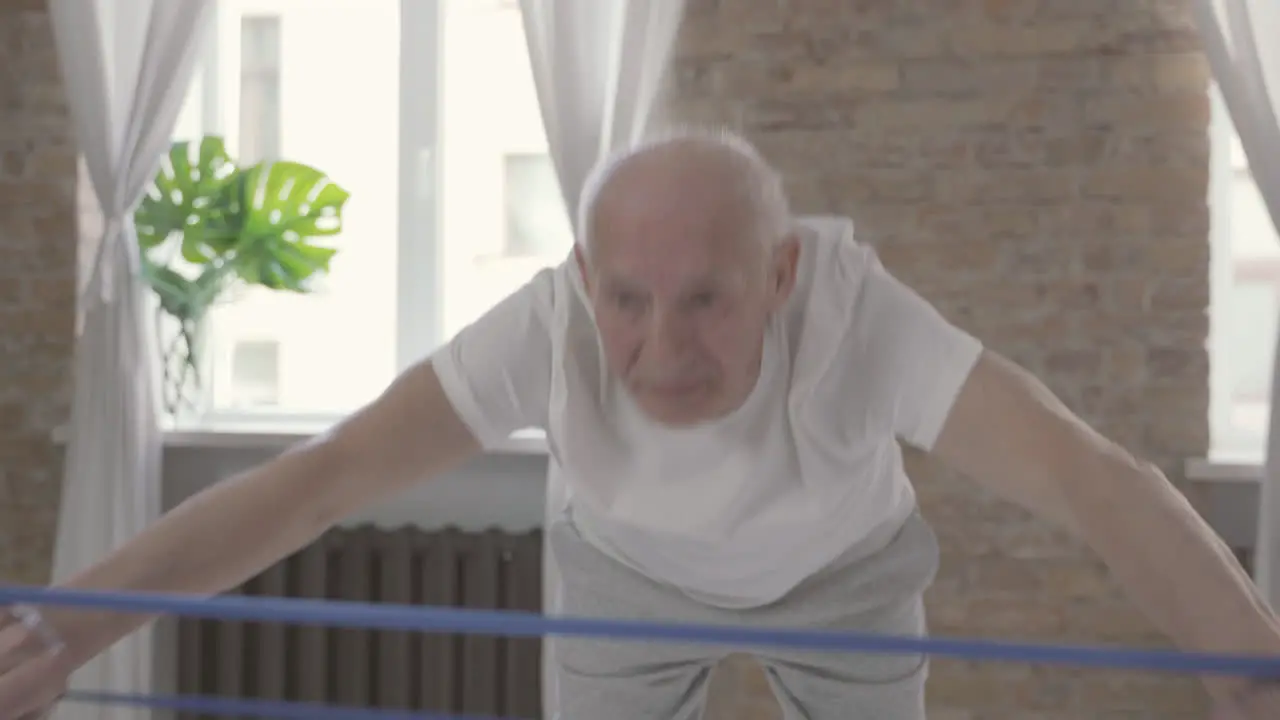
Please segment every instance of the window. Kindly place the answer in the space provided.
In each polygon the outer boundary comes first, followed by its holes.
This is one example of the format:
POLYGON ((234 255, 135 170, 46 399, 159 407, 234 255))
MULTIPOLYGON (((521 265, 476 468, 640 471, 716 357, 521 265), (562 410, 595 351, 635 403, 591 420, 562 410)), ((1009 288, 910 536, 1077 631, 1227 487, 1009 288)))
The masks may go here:
POLYGON ((281 21, 279 16, 246 16, 241 19, 240 66, 240 103, 238 160, 245 165, 279 157, 281 127, 280 108, 281 59, 280 38, 281 21))
POLYGON ((219 133, 241 165, 277 158, 316 166, 351 193, 331 272, 311 295, 290 295, 246 287, 214 312, 208 328, 208 416, 216 420, 327 419, 346 413, 376 396, 400 370, 425 356, 546 265, 564 261, 573 238, 548 153, 517 2, 466 0, 217 0, 215 30, 178 122, 179 139, 219 133))
POLYGON ((238 342, 233 346, 229 364, 230 376, 228 381, 231 404, 237 408, 278 407, 280 399, 280 344, 273 340, 238 342))
POLYGON ((1280 240, 1257 187, 1223 101, 1215 92, 1212 128, 1211 205, 1213 209, 1211 230, 1210 401, 1211 455, 1225 459, 1259 460, 1263 457, 1268 422, 1273 356, 1280 305, 1280 240))
POLYGON ((561 205, 559 185, 551 158, 545 154, 515 154, 504 157, 503 187, 505 204, 504 257, 546 257, 555 255, 572 242, 572 227, 561 205))

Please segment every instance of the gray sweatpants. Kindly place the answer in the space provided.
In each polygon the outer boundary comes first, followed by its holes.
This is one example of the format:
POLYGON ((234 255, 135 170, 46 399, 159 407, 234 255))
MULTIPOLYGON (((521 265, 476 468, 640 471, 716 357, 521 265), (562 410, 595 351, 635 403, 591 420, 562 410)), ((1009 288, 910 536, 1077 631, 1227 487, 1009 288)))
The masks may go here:
MULTIPOLYGON (((730 652, 750 652, 759 660, 788 720, 923 720, 927 659, 919 655, 896 655, 801 652, 769 648, 754 649, 563 637, 551 639, 549 681, 555 684, 559 710, 553 720, 695 720, 701 716, 709 677, 716 663, 730 652)), ((609 557, 583 539, 568 516, 550 524, 546 537, 559 569, 562 613, 572 616, 814 629, 826 628, 896 634, 925 634, 926 628, 921 595, 937 571, 938 547, 935 535, 920 515, 912 514, 888 545, 869 555, 855 547, 829 569, 805 582, 776 604, 744 610, 719 609, 696 601, 674 588, 650 580, 609 557)))

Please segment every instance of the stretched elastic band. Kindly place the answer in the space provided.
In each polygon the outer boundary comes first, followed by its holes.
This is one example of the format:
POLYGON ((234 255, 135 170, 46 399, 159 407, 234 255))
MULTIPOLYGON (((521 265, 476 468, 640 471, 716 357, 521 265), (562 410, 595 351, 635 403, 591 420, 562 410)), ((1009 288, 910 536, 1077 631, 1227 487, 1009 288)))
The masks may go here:
POLYGON ((9 587, 0 589, 0 605, 14 603, 74 607, 131 613, 164 614, 210 619, 323 625, 332 627, 431 633, 466 633, 516 637, 573 636, 635 641, 688 643, 757 648, 780 648, 809 651, 900 654, 923 654, 968 660, 1044 664, 1198 674, 1215 674, 1280 679, 1280 657, 1196 653, 1176 651, 1013 643, 982 640, 888 635, 840 631, 762 628, 547 616, 532 613, 315 600, 228 596, 206 598, 163 594, 78 591, 9 587))
POLYGON ((129 706, 172 711, 199 716, 210 716, 264 720, 514 720, 518 719, 470 715, 456 715, 334 706, 325 704, 225 698, 194 695, 174 696, 129 694, 98 692, 69 692, 63 697, 64 701, 79 703, 129 706))

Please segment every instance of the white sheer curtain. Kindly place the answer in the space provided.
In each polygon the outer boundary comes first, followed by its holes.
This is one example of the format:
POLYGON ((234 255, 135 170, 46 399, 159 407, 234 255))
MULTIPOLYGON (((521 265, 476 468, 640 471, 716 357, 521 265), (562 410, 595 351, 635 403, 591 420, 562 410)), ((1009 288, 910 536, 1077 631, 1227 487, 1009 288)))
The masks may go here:
MULTIPOLYGON (((145 321, 146 290, 137 277, 137 246, 131 216, 169 146, 173 127, 187 90, 214 0, 49 0, 55 40, 77 140, 102 215, 103 231, 99 237, 82 238, 80 252, 90 254, 81 292, 72 413, 53 570, 55 581, 74 575, 147 526, 159 515, 161 441, 155 400, 151 324, 145 321)), ((153 672, 150 633, 138 633, 84 667, 71 680, 76 689, 149 694, 153 672)), ((54 715, 62 720, 117 720, 150 718, 147 711, 65 704, 54 715)))
MULTIPOLYGON (((592 167, 608 153, 641 139, 649 121, 684 12, 685 0, 520 0, 536 87, 551 153, 570 218, 576 220, 579 197, 592 167)), ((564 484, 553 463, 547 480, 547 517, 561 513, 567 500, 564 484)), ((550 613, 558 611, 558 572, 549 553, 544 555, 545 606, 550 613)), ((558 694, 549 677, 544 682, 544 704, 547 718, 557 718, 558 694)), ((549 654, 551 643, 546 642, 544 652, 549 654)))
MULTIPOLYGON (((1280 3, 1275 0, 1195 0, 1195 11, 1214 77, 1238 133, 1256 183, 1274 224, 1280 227, 1280 51, 1280 3)), ((1280 607, 1280 417, 1275 410, 1280 407, 1280 355, 1276 354, 1271 395, 1271 417, 1267 443, 1266 466, 1261 492, 1255 577, 1262 592, 1273 607, 1280 607)))

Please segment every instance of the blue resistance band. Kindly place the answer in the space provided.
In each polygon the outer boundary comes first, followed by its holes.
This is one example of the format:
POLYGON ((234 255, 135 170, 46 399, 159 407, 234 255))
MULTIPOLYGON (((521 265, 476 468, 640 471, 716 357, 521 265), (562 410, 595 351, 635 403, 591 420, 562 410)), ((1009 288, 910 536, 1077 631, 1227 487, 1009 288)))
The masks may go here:
POLYGON ((334 706, 314 703, 238 699, 191 695, 181 696, 144 695, 92 692, 67 692, 62 700, 76 703, 130 706, 204 716, 232 717, 259 720, 525 720, 514 718, 503 718, 469 715, 464 716, 444 714, 334 706))
MULTIPOLYGON (((514 637, 571 636, 637 641, 693 643, 736 647, 886 654, 920 654, 972 661, 1062 665, 1093 668, 1280 679, 1280 657, 1198 653, 1164 650, 1034 644, 969 639, 903 636, 837 631, 744 627, 551 616, 534 613, 306 599, 231 596, 199 597, 187 595, 60 590, 0 586, 0 606, 23 604, 154 615, 172 615, 213 620, 271 622, 357 629, 427 633, 459 633, 514 637)), ((482 719, 282 703, 199 697, 124 696, 99 693, 71 693, 66 698, 73 701, 139 705, 212 715, 319 720, 486 720, 482 719)))
POLYGON ((1280 679, 1280 656, 1197 653, 1180 651, 1034 644, 983 640, 889 635, 843 631, 767 628, 550 616, 535 613, 308 599, 234 596, 200 597, 170 594, 57 590, 0 586, 0 607, 16 604, 71 607, 115 612, 181 616, 226 621, 253 621, 326 626, 340 628, 429 633, 455 633, 515 637, 568 636, 815 651, 893 654, 922 654, 974 661, 1069 665, 1084 667, 1280 679))

